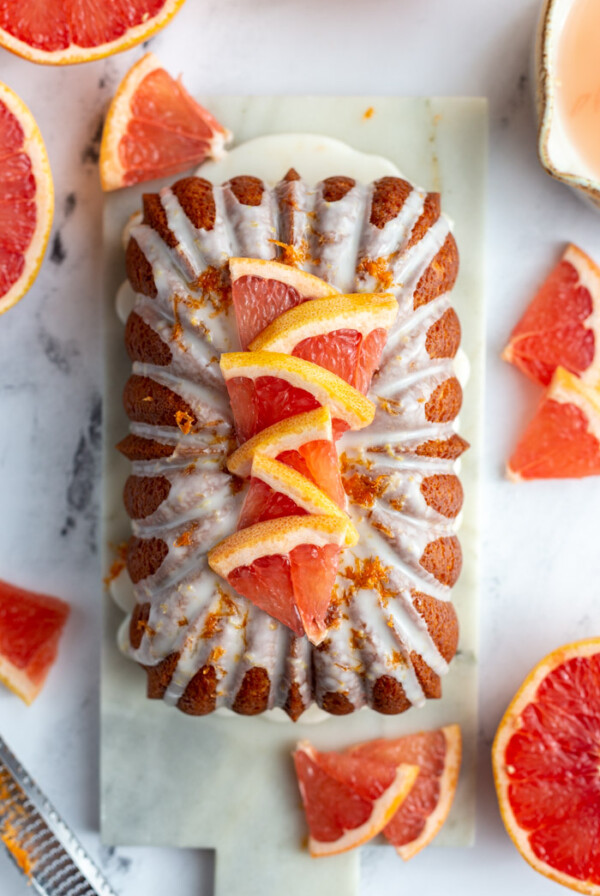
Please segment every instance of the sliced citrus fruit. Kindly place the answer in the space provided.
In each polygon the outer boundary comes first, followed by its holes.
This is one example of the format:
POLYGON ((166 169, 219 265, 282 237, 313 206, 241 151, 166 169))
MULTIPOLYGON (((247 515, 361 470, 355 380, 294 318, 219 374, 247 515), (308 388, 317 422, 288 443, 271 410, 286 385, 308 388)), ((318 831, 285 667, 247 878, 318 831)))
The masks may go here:
POLYGON ((354 757, 349 753, 319 752, 309 743, 305 741, 298 744, 293 756, 300 790, 310 833, 309 849, 312 856, 317 857, 341 853, 367 842, 379 833, 391 819, 407 797, 419 773, 419 767, 411 764, 392 764, 363 757, 354 757))
POLYGON ((183 0, 96 0, 92 3, 75 0, 9 0, 0 4, 0 45, 22 57, 38 63, 60 65, 91 61, 125 50, 148 39, 167 24, 183 4, 183 0))
POLYGON ((501 814, 508 833, 524 858, 538 871, 557 882, 585 894, 600 894, 600 637, 566 645, 550 653, 531 672, 511 702, 498 728, 492 750, 494 776, 501 814))
POLYGON ((308 300, 337 294, 339 290, 317 277, 280 262, 243 258, 231 258, 229 262, 232 290, 232 298, 237 324, 241 347, 245 350, 257 335, 282 313, 308 300))
POLYGON ((309 479, 289 466, 264 455, 255 454, 252 462, 250 485, 243 504, 238 522, 238 529, 243 529, 257 522, 288 516, 300 516, 309 514, 337 516, 345 520, 348 525, 348 542, 354 544, 358 540, 358 536, 345 514, 328 496, 309 479))
POLYGON ((363 393, 368 391, 373 374, 377 368, 387 337, 387 331, 394 321, 398 310, 397 302, 393 296, 374 294, 359 294, 330 297, 301 304, 280 315, 252 341, 249 347, 252 351, 267 351, 288 353, 320 365, 336 374, 363 393))
POLYGON ((350 755, 392 764, 406 763, 419 766, 419 774, 407 798, 384 828, 382 832, 404 860, 410 859, 434 839, 448 816, 456 790, 461 761, 461 734, 459 725, 451 725, 435 730, 425 731, 395 739, 378 739, 355 746, 348 751, 350 755))
POLYGON ((227 459, 228 469, 235 475, 246 478, 250 475, 254 455, 258 453, 275 459, 296 470, 314 483, 341 508, 346 508, 346 494, 343 486, 337 452, 333 439, 331 413, 328 407, 320 407, 315 410, 290 417, 265 429, 247 441, 227 459))
POLYGON ((374 405, 359 392, 336 375, 313 363, 285 354, 270 352, 242 352, 222 354, 220 363, 230 398, 238 438, 241 444, 263 429, 291 416, 321 407, 330 407, 334 437, 338 437, 347 429, 361 429, 372 421, 375 410, 374 405))
POLYGON ((514 330, 502 357, 517 366, 531 379, 544 385, 549 383, 556 368, 560 366, 587 379, 596 385, 600 380, 600 353, 598 349, 600 338, 600 268, 578 247, 569 245, 562 257, 540 288, 514 330))
POLYGON ((0 580, 0 680, 27 703, 31 703, 39 693, 56 658, 59 641, 70 611, 68 604, 57 598, 28 591, 0 580))
POLYGON ((514 481, 548 478, 578 478, 600 474, 600 393, 584 383, 575 375, 562 368, 558 367, 538 407, 536 414, 525 430, 507 465, 508 476, 514 481))
POLYGON ((229 582, 234 589, 288 627, 299 637, 305 634, 314 645, 320 643, 327 634, 326 618, 338 569, 338 561, 341 549, 349 540, 349 521, 338 516, 308 515, 286 517, 257 523, 226 538, 208 553, 208 561, 211 568, 229 582))
POLYGON ((45 146, 35 120, 25 105, 11 89, 0 82, 0 227, 0 313, 9 309, 25 294, 35 280, 44 256, 52 223, 54 202, 53 182, 45 146))
POLYGON ((148 53, 131 68, 121 83, 110 105, 103 131, 100 153, 100 175, 103 190, 110 190, 177 173, 199 164, 207 157, 218 158, 223 155, 225 144, 230 137, 229 132, 205 109, 193 99, 183 86, 180 79, 176 80, 162 67, 160 61, 152 53, 148 53))

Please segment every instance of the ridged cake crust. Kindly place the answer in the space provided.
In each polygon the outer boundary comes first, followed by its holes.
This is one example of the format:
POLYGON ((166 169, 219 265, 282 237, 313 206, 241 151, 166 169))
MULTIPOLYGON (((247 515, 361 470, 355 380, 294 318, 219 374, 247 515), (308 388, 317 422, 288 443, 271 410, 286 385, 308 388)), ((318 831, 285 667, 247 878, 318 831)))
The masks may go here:
POLYGON ((460 342, 460 324, 448 297, 458 272, 458 252, 437 194, 425 193, 398 177, 386 177, 366 187, 343 175, 309 187, 293 169, 273 190, 255 177, 239 176, 218 188, 198 177, 185 178, 156 194, 144 195, 143 217, 132 227, 126 257, 128 278, 137 295, 124 338, 134 368, 123 395, 132 430, 118 447, 134 464, 123 495, 133 530, 126 562, 135 589, 136 605, 122 636, 122 649, 148 671, 148 696, 165 700, 187 713, 198 716, 222 707, 253 715, 278 706, 296 720, 313 701, 330 714, 346 714, 365 705, 391 715, 440 695, 440 680, 456 650, 459 626, 449 595, 462 567, 460 545, 454 530, 464 495, 453 465, 468 445, 453 429, 463 395, 452 364, 460 342), (231 257, 275 259, 317 275, 344 292, 392 292, 400 308, 369 395, 376 407, 375 420, 365 431, 344 434, 338 443, 344 483, 360 542, 344 553, 330 614, 331 634, 315 649, 235 592, 206 565, 206 552, 235 529, 243 492, 242 482, 227 471, 226 459, 236 446, 227 398, 219 369, 220 353, 239 350, 232 309, 227 261, 231 257))

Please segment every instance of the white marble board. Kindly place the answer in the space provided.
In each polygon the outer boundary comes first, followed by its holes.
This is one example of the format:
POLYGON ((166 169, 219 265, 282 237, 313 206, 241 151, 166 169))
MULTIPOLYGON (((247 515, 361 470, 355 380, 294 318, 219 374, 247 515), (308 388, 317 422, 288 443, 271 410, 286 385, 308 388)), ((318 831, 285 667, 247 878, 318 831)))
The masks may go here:
MULTIPOLYGON (((466 496, 461 538, 464 556, 463 574, 453 593, 461 624, 460 650, 443 682, 444 698, 398 717, 383 717, 366 710, 314 726, 279 724, 260 718, 189 718, 160 703, 144 700, 145 675, 116 651, 115 635, 122 613, 106 598, 103 644, 101 761, 102 831, 106 843, 217 847, 216 892, 224 896, 328 893, 335 889, 350 896, 358 891, 358 853, 320 861, 311 860, 303 848, 304 823, 288 755, 297 739, 307 736, 321 748, 335 748, 369 737, 398 734, 454 721, 461 723, 464 740, 464 764, 456 800, 450 817, 437 842, 458 845, 472 843, 474 819, 476 718, 477 712, 476 653, 478 582, 478 485, 480 464, 484 349, 483 243, 487 123, 485 101, 476 99, 320 98, 256 98, 212 97, 203 101, 234 132, 236 145, 262 135, 291 132, 318 133, 342 140, 359 150, 388 158, 414 183, 443 193, 443 209, 454 219, 462 266, 453 297, 463 326, 463 344, 472 366, 459 427, 473 447, 463 458, 461 474, 466 496)), ((105 208, 105 372, 104 539, 107 567, 112 559, 111 546, 128 538, 128 522, 120 503, 120 491, 129 466, 112 447, 128 428, 119 397, 130 367, 122 345, 122 327, 114 311, 114 295, 124 275, 121 230, 146 186, 107 196, 105 208)), ((327 159, 318 159, 310 172, 293 157, 270 174, 276 181, 292 163, 309 179, 344 173, 360 177, 360 171, 329 169, 327 159)), ((264 175, 264 170, 229 171, 222 165, 203 167, 203 175, 221 180, 236 172, 264 175)))

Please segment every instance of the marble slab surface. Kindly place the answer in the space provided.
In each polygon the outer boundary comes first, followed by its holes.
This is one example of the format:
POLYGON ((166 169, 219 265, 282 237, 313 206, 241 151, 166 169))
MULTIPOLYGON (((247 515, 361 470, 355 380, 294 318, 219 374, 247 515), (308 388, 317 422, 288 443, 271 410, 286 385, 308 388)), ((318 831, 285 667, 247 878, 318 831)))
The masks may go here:
MULTIPOLYGON (((208 717, 194 720, 144 699, 145 676, 115 650, 115 630, 122 616, 107 603, 102 684, 102 831, 106 842, 217 847, 216 890, 225 896, 286 893, 329 893, 334 883, 350 896, 358 887, 358 861, 356 853, 315 864, 301 847, 304 825, 288 756, 298 738, 309 737, 321 748, 337 748, 361 740, 459 722, 463 731, 464 759, 458 795, 439 842, 454 845, 472 844, 474 827, 475 751, 477 720, 476 654, 478 582, 478 497, 483 385, 483 219, 487 120, 484 100, 415 100, 392 98, 209 98, 204 101, 236 135, 236 143, 270 134, 312 131, 343 140, 363 151, 385 156, 416 184, 442 192, 444 208, 453 219, 461 256, 461 270, 453 298, 463 323, 463 346, 472 364, 459 429, 472 445, 460 470, 466 494, 461 536, 465 567, 453 594, 462 626, 459 652, 443 682, 443 698, 398 717, 386 718, 368 710, 315 725, 270 722, 265 719, 208 717), (238 790, 232 804, 232 787, 238 790)), ((126 540, 130 524, 122 508, 121 490, 129 465, 111 448, 127 429, 119 397, 130 367, 122 345, 122 326, 115 316, 114 297, 123 273, 122 227, 139 203, 141 188, 107 197, 105 213, 106 268, 105 277, 105 350, 106 354, 104 536, 106 546, 126 540)), ((202 166, 202 174, 217 182, 240 172, 278 180, 292 164, 314 182, 339 171, 367 181, 392 171, 392 164, 307 137, 266 144, 267 159, 240 146, 224 162, 202 166)), ((107 571, 114 556, 109 547, 105 565, 107 571)))

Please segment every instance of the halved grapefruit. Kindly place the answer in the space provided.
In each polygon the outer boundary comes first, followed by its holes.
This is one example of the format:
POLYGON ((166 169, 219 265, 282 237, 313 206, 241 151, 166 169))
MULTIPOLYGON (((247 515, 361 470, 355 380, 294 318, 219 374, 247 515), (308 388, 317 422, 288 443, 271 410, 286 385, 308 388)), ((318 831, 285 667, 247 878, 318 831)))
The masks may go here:
POLYGON ((222 354, 220 364, 230 398, 238 439, 241 444, 262 430, 291 416, 316 409, 320 406, 330 408, 334 437, 338 437, 348 429, 361 429, 372 421, 375 411, 374 405, 359 392, 339 377, 318 365, 289 355, 272 352, 242 352, 222 354))
POLYGON ((250 475, 253 458, 257 453, 277 460, 296 470, 314 483, 340 507, 345 508, 347 504, 346 494, 343 486, 337 452, 333 439, 331 412, 328 407, 320 407, 315 410, 290 417, 263 430, 240 446, 228 459, 227 466, 233 474, 245 478, 250 475))
POLYGON ((229 262, 232 290, 232 298, 241 346, 245 351, 251 342, 273 321, 284 312, 310 299, 316 299, 337 294, 336 288, 317 277, 280 262, 243 258, 231 258, 229 262))
POLYGON ((96 0, 84 3, 79 0, 6 0, 0 4, 0 45, 22 57, 38 63, 60 65, 91 61, 125 50, 148 39, 167 24, 180 8, 185 0, 96 0))
POLYGON ((455 724, 431 731, 425 731, 395 739, 378 739, 352 747, 348 752, 351 756, 393 764, 406 763, 419 766, 419 774, 408 796, 383 830, 383 834, 404 860, 410 859, 433 840, 446 820, 455 795, 461 763, 461 728, 455 724))
POLYGON ((180 172, 200 164, 206 158, 220 158, 231 135, 210 113, 193 99, 183 86, 181 79, 175 80, 163 67, 155 55, 149 52, 131 68, 121 83, 110 105, 103 131, 100 153, 100 173, 102 188, 107 191, 180 172))
POLYGON ((395 814, 409 794, 419 773, 419 766, 404 763, 392 764, 365 757, 356 757, 349 753, 319 752, 305 740, 298 745, 293 755, 297 777, 310 833, 309 849, 312 856, 317 857, 341 853, 367 842, 381 831, 395 814))
POLYGON ((249 350, 288 353, 321 366, 336 374, 364 394, 368 391, 373 374, 377 368, 387 337, 387 332, 395 320, 398 308, 396 299, 392 296, 376 294, 358 294, 324 298, 301 304, 280 315, 250 343, 249 350))
POLYGON ((548 478, 578 478, 600 474, 600 392, 588 386, 576 376, 559 366, 538 407, 536 414, 525 430, 507 465, 507 475, 514 481, 548 478))
POLYGON ((28 591, 0 580, 0 680, 29 705, 34 700, 40 691, 57 656, 58 644, 70 611, 69 605, 57 598, 28 591))
POLYGON ((600 895, 600 637, 569 644, 552 652, 533 669, 511 702, 498 728, 492 750, 494 775, 501 814, 508 833, 523 857, 536 870, 553 880, 582 893, 600 895))
POLYGON ((306 634, 312 644, 319 644, 327 634, 326 616, 330 605, 341 549, 349 542, 349 521, 338 516, 308 515, 286 517, 260 522, 237 532, 225 539, 208 553, 208 563, 214 571, 228 581, 234 589, 292 630, 299 638, 306 634))
POLYGON ((5 85, 0 84, 0 314, 9 309, 26 293, 36 278, 43 259, 49 236, 53 217, 54 199, 53 183, 48 158, 41 134, 31 113, 17 95, 5 85))
MULTIPOLYGON (((287 516, 322 515, 338 516, 348 522, 348 518, 330 498, 308 478, 287 465, 261 454, 255 454, 252 463, 250 483, 238 520, 238 529, 243 529, 255 523, 287 516)), ((358 537, 349 523, 348 532, 350 542, 356 543, 358 537)))
POLYGON ((544 386, 549 383, 556 368, 560 366, 596 385, 600 382, 600 269, 590 257, 575 245, 569 245, 559 262, 547 277, 513 331, 509 342, 502 355, 504 359, 514 364, 530 378, 544 386))

